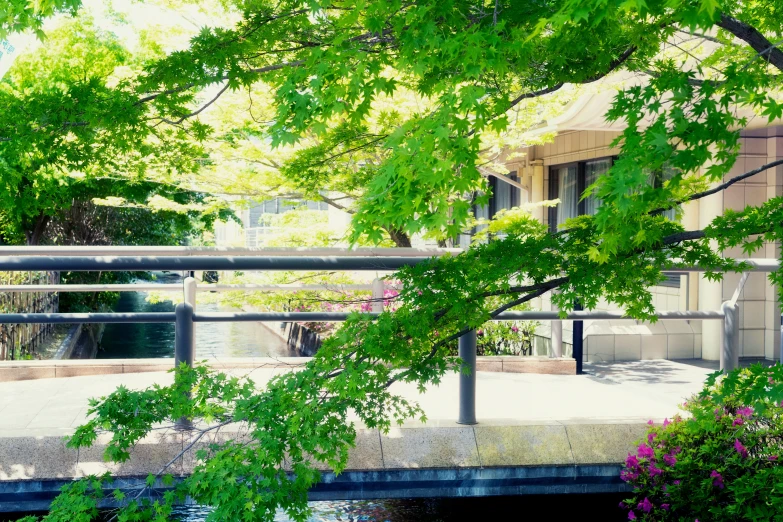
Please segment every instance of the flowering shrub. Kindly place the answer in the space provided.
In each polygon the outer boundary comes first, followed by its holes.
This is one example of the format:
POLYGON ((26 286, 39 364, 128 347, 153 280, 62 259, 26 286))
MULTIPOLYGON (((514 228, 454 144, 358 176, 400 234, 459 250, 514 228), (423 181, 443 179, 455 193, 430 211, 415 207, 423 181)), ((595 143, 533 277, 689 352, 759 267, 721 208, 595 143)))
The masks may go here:
POLYGON ((532 355, 532 344, 533 336, 537 323, 533 321, 504 321, 500 322, 487 322, 477 332, 477 355, 532 355))
POLYGON ((621 478, 633 486, 634 495, 620 504, 628 511, 628 520, 683 521, 770 521, 783 519, 783 467, 780 462, 783 457, 783 367, 779 365, 768 368, 755 365, 750 368, 738 370, 726 375, 714 374, 709 378, 703 391, 683 405, 684 414, 657 426, 652 423, 645 440, 639 443, 635 453, 627 456, 621 478))

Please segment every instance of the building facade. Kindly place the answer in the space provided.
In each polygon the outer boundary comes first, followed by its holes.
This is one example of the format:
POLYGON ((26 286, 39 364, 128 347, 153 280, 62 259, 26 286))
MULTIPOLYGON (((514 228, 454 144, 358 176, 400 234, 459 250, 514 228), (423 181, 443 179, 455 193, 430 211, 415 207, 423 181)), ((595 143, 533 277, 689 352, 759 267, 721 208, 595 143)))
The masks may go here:
MULTIPOLYGON (((593 198, 578 201, 582 191, 610 168, 620 150, 611 145, 621 132, 601 120, 606 101, 589 97, 574 104, 583 110, 567 112, 558 122, 550 123, 545 130, 558 132, 553 142, 521 149, 522 156, 505 164, 528 190, 520 192, 531 202, 559 199, 560 203, 554 208, 536 210, 536 217, 554 229, 568 217, 594 213, 600 203, 593 198)), ((647 323, 632 320, 584 322, 584 361, 617 361, 647 359, 696 359, 719 360, 722 329, 719 321, 662 321, 647 323)), ((781 315, 777 291, 763 273, 750 273, 740 296, 740 356, 746 358, 780 359, 781 315)), ((758 205, 769 199, 783 194, 783 167, 779 166, 756 176, 751 177, 711 196, 684 204, 681 221, 687 230, 702 229, 727 209, 741 210, 748 205, 758 205)), ((710 282, 700 273, 670 274, 661 286, 652 288, 657 311, 720 310, 722 302, 731 298, 740 280, 740 274, 726 274, 722 282, 710 282)), ((739 158, 726 179, 733 177, 783 157, 783 126, 747 128, 742 133, 742 146, 739 158)), ((752 256, 758 258, 779 258, 779 245, 769 244, 752 256)), ((564 321, 564 336, 567 354, 573 340, 570 322, 564 321)), ((722 252, 725 257, 746 258, 739 247, 722 252)), ((549 299, 545 297, 533 305, 544 310, 552 309, 549 299)), ((549 325, 541 325, 540 334, 546 339, 549 325)), ((610 310, 617 309, 604 301, 599 309, 610 310)), ((545 352, 548 348, 542 344, 537 352, 545 352)))

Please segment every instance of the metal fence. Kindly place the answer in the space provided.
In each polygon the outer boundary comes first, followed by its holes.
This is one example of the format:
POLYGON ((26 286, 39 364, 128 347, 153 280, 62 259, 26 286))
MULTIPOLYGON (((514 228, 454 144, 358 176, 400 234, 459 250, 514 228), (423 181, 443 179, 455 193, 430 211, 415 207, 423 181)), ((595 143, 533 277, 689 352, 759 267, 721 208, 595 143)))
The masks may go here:
MULTIPOLYGON (((52 313, 57 311, 59 301, 58 294, 52 291, 50 287, 59 283, 59 272, 29 272, 0 272, 0 284, 7 286, 13 286, 25 289, 21 291, 6 291, 0 292, 0 313, 4 314, 13 313, 52 313), (40 290, 32 292, 25 288, 39 287, 40 290)), ((15 359, 34 356, 40 346, 54 330, 54 324, 28 323, 14 324, 0 323, 0 360, 15 359)))
MULTIPOLYGON (((145 271, 156 270, 189 272, 205 270, 240 271, 311 271, 316 270, 389 272, 448 252, 443 250, 393 249, 395 255, 385 255, 389 250, 346 251, 323 249, 308 251, 303 249, 274 251, 271 255, 260 255, 264 250, 230 249, 232 255, 226 255, 226 249, 128 248, 25 249, 16 251, 0 247, 0 254, 11 253, 16 255, 0 256, 0 272, 24 269, 43 271, 145 271), (89 252, 105 254, 101 256, 85 256, 89 252), (138 255, 108 255, 117 253, 138 255)), ((192 365, 195 357, 194 324, 201 322, 314 322, 319 321, 334 322, 346 320, 349 314, 340 312, 222 312, 200 313, 196 311, 196 295, 198 290, 285 290, 285 285, 198 285, 193 277, 183 279, 184 302, 177 305, 174 312, 150 313, 8 313, 0 314, 0 324, 15 324, 170 322, 175 324, 175 365, 184 362, 192 365)), ((724 303, 720 310, 706 311, 662 312, 657 315, 658 319, 679 320, 720 320, 723 324, 723 341, 720 368, 727 371, 737 367, 739 351, 739 310, 737 302, 747 275, 742 278, 732 298, 724 303)), ((459 339, 459 356, 470 372, 460 374, 459 424, 475 424, 476 334, 473 330, 459 339)), ((584 320, 613 320, 626 318, 622 312, 577 310, 567 314, 566 319, 575 321, 574 356, 579 374, 582 362, 581 336, 576 333, 584 320)), ((562 317, 555 311, 502 312, 495 320, 550 320, 562 327, 562 317)), ((120 291, 139 291, 143 285, 78 285, 78 291, 120 291)), ((371 285, 360 289, 372 289, 374 300, 373 317, 382 310, 383 285, 377 280, 371 285)), ((776 260, 750 260, 751 270, 766 272, 774 270, 779 266, 776 260)), ((35 291, 63 291, 67 285, 38 285, 30 288, 35 291)), ((560 342, 553 342, 553 356, 562 356, 560 342)), ((677 269, 683 272, 700 272, 700 267, 677 269)), ((21 287, 12 285, 0 288, 21 291, 21 287)), ((159 290, 165 285, 153 285, 159 290)), ((290 287, 299 291, 303 287, 290 287)))

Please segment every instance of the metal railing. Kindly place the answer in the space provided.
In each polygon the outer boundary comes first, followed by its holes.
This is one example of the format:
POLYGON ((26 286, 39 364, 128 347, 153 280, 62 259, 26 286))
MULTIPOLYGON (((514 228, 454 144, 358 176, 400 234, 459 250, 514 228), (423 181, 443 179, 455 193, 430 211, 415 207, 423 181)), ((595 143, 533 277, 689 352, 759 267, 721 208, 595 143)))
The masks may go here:
MULTIPOLYGON (((454 250, 400 249, 369 249, 349 252, 333 249, 278 249, 266 250, 159 247, 33 248, 0 247, 0 271, 38 270, 59 271, 151 271, 155 270, 191 272, 205 270, 244 271, 391 271, 424 261, 430 257, 459 252, 454 250)), ((176 306, 174 312, 104 313, 16 313, 0 314, 0 324, 55 323, 175 323, 175 364, 193 364, 195 355, 195 322, 320 322, 344 322, 350 313, 338 312, 220 312, 198 313, 195 308, 197 291, 275 291, 341 289, 371 290, 373 298, 373 309, 367 316, 374 316, 383 311, 383 281, 376 278, 371 285, 205 285, 198 285, 194 277, 186 277, 181 285, 36 285, 26 290, 19 285, 0 286, 0 291, 59 291, 97 292, 106 291, 183 290, 184 301, 176 306)), ((656 318, 668 320, 719 320, 723 322, 723 343, 720 360, 721 369, 728 371, 737 367, 739 351, 739 296, 747 277, 745 273, 731 300, 724 303, 719 311, 660 312, 656 318)), ((460 372, 458 424, 475 424, 476 356, 476 332, 472 331, 458 339, 458 354, 469 372, 460 372)), ((553 328, 553 356, 562 355, 562 333, 555 344, 555 330, 562 332, 562 320, 608 320, 629 319, 621 312, 576 310, 562 318, 557 311, 504 312, 493 320, 550 320, 560 328, 553 328)), ((777 269, 777 260, 750 260, 751 270, 765 272, 777 269)), ((581 354, 574 350, 578 372, 581 368, 581 354)), ((704 271, 694 267, 676 269, 682 272, 704 271)))

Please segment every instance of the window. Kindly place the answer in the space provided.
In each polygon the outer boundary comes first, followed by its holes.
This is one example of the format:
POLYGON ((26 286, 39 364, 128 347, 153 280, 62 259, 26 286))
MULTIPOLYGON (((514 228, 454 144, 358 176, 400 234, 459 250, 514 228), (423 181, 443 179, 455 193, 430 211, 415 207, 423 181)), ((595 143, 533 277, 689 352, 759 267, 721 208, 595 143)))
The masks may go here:
POLYGON ((549 199, 559 199, 561 203, 549 210, 549 216, 550 230, 554 232, 563 223, 568 219, 581 215, 594 215, 600 204, 600 200, 592 195, 584 200, 578 201, 581 195, 587 187, 593 184, 599 177, 607 172, 613 163, 610 157, 605 159, 594 160, 550 167, 549 190, 549 199))
MULTIPOLYGON (((491 219, 502 209, 509 209, 519 206, 521 202, 521 190, 517 187, 512 185, 501 179, 491 176, 487 180, 491 191, 490 201, 485 205, 473 205, 473 211, 476 219, 491 219)), ((458 239, 459 246, 462 248, 469 248, 472 236, 487 226, 481 225, 467 233, 461 234, 458 239)), ((515 181, 518 181, 517 171, 513 171, 505 176, 515 181)))
MULTIPOLYGON (((600 176, 606 174, 612 165, 612 157, 594 160, 550 167, 549 172, 549 199, 559 199, 561 204, 549 209, 549 223, 550 231, 555 232, 559 226, 568 219, 581 215, 594 215, 600 205, 600 199, 592 195, 579 202, 579 199, 584 190, 597 181, 600 176)), ((650 173, 649 183, 655 187, 659 187, 674 175, 674 169, 665 168, 661 171, 650 173)), ((676 273, 663 273, 667 277, 659 286, 680 288, 680 275, 676 273)), ((672 221, 676 218, 676 209, 669 209, 663 214, 672 221)))

